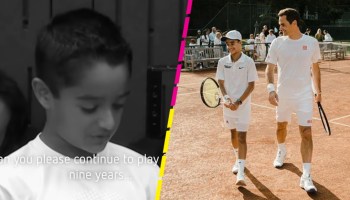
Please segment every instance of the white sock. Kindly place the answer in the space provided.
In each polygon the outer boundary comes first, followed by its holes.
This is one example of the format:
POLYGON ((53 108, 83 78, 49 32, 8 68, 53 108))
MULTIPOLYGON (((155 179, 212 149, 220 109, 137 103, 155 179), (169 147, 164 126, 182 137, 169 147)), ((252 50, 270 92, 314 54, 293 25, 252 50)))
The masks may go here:
POLYGON ((279 143, 278 145, 278 149, 283 151, 286 152, 286 148, 285 143, 279 143))
POLYGON ((236 160, 238 160, 238 148, 234 148, 233 150, 236 160))
POLYGON ((303 163, 303 175, 304 177, 308 177, 310 175, 311 167, 311 163, 303 163))
POLYGON ((245 164, 245 160, 241 159, 238 159, 238 168, 239 172, 243 172, 244 173, 245 164))

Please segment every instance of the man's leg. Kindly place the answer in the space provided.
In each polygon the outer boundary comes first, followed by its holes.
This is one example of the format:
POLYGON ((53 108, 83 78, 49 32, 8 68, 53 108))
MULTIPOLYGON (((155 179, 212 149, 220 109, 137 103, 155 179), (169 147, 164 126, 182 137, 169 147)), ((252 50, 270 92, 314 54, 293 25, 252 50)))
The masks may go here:
POLYGON ((303 163, 311 163, 312 157, 313 146, 312 135, 311 126, 299 126, 299 130, 301 135, 301 145, 300 149, 303 163))
POLYGON ((232 169, 232 171, 235 175, 238 171, 238 158, 239 160, 238 151, 239 146, 238 143, 238 134, 236 130, 237 129, 232 129, 230 130, 231 132, 231 141, 233 148, 234 153, 236 160, 234 165, 232 169))
POLYGON ((247 151, 247 147, 246 138, 247 132, 239 131, 238 134, 238 147, 239 145, 238 152, 238 169, 236 185, 246 185, 244 178, 245 161, 246 159, 247 151))
POLYGON ((274 166, 274 167, 278 168, 283 166, 287 151, 286 150, 285 142, 287 134, 287 128, 288 122, 277 122, 277 128, 276 133, 278 145, 278 149, 276 157, 273 164, 274 166))
POLYGON ((300 182, 300 187, 304 188, 306 192, 313 193, 317 191, 316 187, 314 186, 311 177, 311 165, 313 148, 312 133, 311 126, 299 126, 299 128, 301 136, 301 144, 300 149, 302 157, 303 165, 303 173, 300 182))

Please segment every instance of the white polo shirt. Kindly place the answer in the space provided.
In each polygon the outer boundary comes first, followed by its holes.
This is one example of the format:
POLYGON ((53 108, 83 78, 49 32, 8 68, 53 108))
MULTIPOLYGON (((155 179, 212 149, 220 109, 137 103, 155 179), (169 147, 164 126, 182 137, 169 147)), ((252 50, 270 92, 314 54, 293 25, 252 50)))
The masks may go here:
POLYGON ((275 39, 272 43, 269 49, 268 55, 265 62, 277 65, 278 69, 277 91, 279 98, 288 99, 299 99, 312 98, 311 75, 311 68, 313 63, 317 63, 321 58, 319 45, 317 40, 314 38, 303 34, 301 38, 297 40, 293 40, 286 36, 282 36, 275 39))
MULTIPOLYGON (((218 62, 216 76, 217 80, 224 80, 225 89, 228 95, 234 100, 240 98, 248 86, 248 83, 258 80, 258 76, 255 64, 253 60, 249 57, 243 53, 241 53, 241 57, 235 62, 231 61, 231 56, 230 54, 222 58, 218 62)), ((224 107, 224 115, 234 117, 243 113, 251 111, 250 110, 251 96, 249 95, 245 100, 238 110, 234 111, 224 107)))
POLYGON ((0 199, 3 200, 104 200, 124 200, 128 199, 137 200, 142 199, 153 200, 155 195, 159 169, 157 165, 146 160, 139 154, 127 148, 112 143, 108 143, 103 151, 96 155, 101 159, 95 160, 94 163, 82 160, 72 159, 56 152, 50 148, 37 136, 36 138, 0 162, 0 199), (56 159, 56 164, 54 161, 49 159, 56 159))

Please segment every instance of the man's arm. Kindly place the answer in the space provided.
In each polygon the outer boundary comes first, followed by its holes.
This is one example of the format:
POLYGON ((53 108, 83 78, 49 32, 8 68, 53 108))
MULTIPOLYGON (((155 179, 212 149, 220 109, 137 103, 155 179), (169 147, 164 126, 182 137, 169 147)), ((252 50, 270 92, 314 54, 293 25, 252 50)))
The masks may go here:
POLYGON ((276 66, 277 65, 275 65, 268 63, 265 71, 266 78, 267 84, 274 83, 274 70, 276 66))
POLYGON ((317 63, 313 63, 312 67, 313 81, 316 92, 315 101, 317 102, 321 102, 322 98, 321 100, 321 78, 319 64, 317 63))
POLYGON ((268 62, 265 72, 267 84, 267 88, 269 95, 269 100, 270 104, 275 105, 273 106, 278 106, 278 96, 276 92, 275 93, 274 80, 274 70, 276 66, 276 65, 269 63, 268 62))

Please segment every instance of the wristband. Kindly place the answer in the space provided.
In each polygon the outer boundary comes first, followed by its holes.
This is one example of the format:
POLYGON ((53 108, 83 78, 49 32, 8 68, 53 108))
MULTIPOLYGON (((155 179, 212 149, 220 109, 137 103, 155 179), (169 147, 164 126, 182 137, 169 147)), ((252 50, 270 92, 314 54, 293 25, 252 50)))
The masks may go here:
POLYGON ((274 84, 270 83, 267 85, 267 89, 268 93, 275 91, 275 89, 274 84))
POLYGON ((230 95, 224 95, 224 100, 227 101, 228 101, 230 97, 228 96, 230 95))

